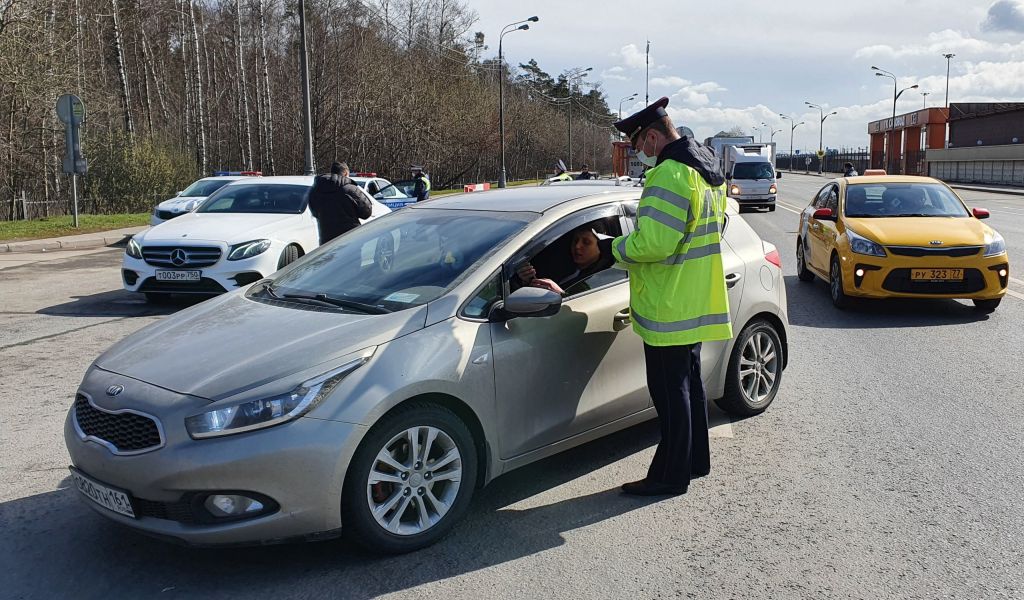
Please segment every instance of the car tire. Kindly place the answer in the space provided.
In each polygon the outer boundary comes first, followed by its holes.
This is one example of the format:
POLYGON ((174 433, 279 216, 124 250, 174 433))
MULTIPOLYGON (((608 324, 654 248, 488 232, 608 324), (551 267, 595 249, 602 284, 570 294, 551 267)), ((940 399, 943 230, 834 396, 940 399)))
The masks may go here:
POLYGON ((776 211, 776 207, 775 205, 771 205, 767 208, 769 208, 769 212, 774 212, 776 211))
POLYGON ((973 300, 975 310, 985 313, 993 312, 999 305, 1001 301, 1001 297, 996 299, 977 299, 973 300))
POLYGON ((813 273, 807 268, 803 241, 798 239, 796 252, 797 274, 799 280, 801 281, 808 282, 813 281, 815 277, 813 273))
POLYGON ((299 258, 299 248, 294 245, 288 245, 282 252, 278 265, 278 270, 293 262, 299 258))
POLYGON ((720 408, 732 416, 743 417, 753 416, 764 412, 774 399, 781 385, 784 359, 780 337, 774 326, 768 321, 761 319, 754 319, 742 330, 735 343, 731 352, 723 397, 716 402, 720 408))
POLYGON ((463 421, 449 409, 431 403, 413 402, 401 406, 385 416, 370 429, 354 454, 346 474, 341 501, 341 516, 345 535, 354 542, 374 552, 386 554, 401 554, 421 549, 437 542, 460 520, 470 504, 477 478, 477 450, 471 433, 463 421), (426 459, 417 461, 410 451, 413 434, 420 445, 420 453, 428 452, 426 459), (448 461, 438 467, 431 467, 442 460, 448 461), (391 464, 378 459, 386 455, 391 464), (374 482, 370 472, 381 478, 374 482), (429 439, 430 447, 423 449, 429 439), (439 475, 436 468, 444 469, 439 475))
POLYGON ((838 256, 833 255, 830 265, 829 278, 830 295, 834 306, 839 309, 844 309, 848 307, 850 302, 848 297, 845 293, 843 285, 841 269, 838 256))
POLYGON ((171 299, 171 295, 167 293, 149 292, 145 293, 146 302, 151 304, 155 304, 162 305, 170 303, 171 299))

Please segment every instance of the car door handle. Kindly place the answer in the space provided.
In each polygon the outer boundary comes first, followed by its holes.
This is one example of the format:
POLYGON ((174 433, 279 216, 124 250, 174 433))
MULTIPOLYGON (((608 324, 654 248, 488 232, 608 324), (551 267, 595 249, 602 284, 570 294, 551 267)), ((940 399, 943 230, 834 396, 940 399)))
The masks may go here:
POLYGON ((733 288, 742 278, 742 274, 738 273, 729 273, 725 278, 726 283, 728 288, 733 288))
POLYGON ((614 315, 614 321, 618 324, 629 324, 631 320, 630 312, 628 308, 621 310, 614 315))

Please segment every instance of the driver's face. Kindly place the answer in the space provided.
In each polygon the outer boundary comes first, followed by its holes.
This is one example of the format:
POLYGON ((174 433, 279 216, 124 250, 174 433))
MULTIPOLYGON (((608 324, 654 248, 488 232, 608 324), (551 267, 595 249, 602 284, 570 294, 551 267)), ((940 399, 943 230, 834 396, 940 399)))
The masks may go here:
POLYGON ((577 267, 582 269, 591 265, 598 260, 600 256, 600 252, 596 236, 590 232, 583 232, 575 235, 573 239, 572 251, 572 258, 574 263, 577 267))

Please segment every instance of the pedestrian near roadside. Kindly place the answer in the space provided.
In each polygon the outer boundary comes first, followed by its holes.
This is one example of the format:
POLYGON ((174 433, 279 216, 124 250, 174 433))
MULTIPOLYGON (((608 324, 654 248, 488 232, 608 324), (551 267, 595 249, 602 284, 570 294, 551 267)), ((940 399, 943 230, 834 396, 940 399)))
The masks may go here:
POLYGON ((844 165, 844 177, 851 177, 858 176, 859 174, 852 163, 846 162, 844 165))
POLYGON ((321 244, 324 244, 360 225, 360 219, 368 219, 372 213, 372 203, 349 177, 349 166, 345 163, 334 162, 331 167, 331 174, 316 177, 309 195, 309 207, 318 224, 321 244))
POLYGON ((725 181, 712 151, 697 142, 687 128, 681 138, 666 111, 669 98, 664 98, 613 125, 628 136, 640 162, 649 167, 639 206, 636 231, 606 242, 615 259, 629 268, 630 314, 634 329, 644 342, 648 387, 660 420, 661 438, 645 479, 622 485, 623 492, 636 495, 676 495, 686 493, 690 480, 710 473, 707 402, 701 375, 701 342, 731 339, 732 333, 720 245, 726 205, 725 181))
POLYGON ((412 166, 414 182, 413 195, 416 199, 418 203, 428 199, 431 188, 429 177, 424 172, 422 167, 412 166))
POLYGON ((588 165, 584 164, 581 171, 575 178, 577 180, 588 180, 596 178, 589 170, 588 165))

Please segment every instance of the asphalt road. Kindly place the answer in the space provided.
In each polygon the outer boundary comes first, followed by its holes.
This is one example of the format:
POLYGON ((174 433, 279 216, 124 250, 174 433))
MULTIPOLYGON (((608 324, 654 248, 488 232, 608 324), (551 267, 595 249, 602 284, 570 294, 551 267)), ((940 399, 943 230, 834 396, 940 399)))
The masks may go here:
MULTIPOLYGON (((652 502, 620 496, 617 485, 644 475, 657 435, 653 424, 645 424, 506 475, 478 493, 468 518, 438 545, 410 556, 368 557, 343 540, 240 549, 190 549, 158 542, 112 525, 84 506, 70 487, 61 425, 82 375, 95 356, 125 335, 160 319, 176 307, 155 309, 119 289, 119 251, 108 250, 0 258, 0 532, 0 598, 104 597, 301 598, 439 597, 448 598, 1024 598, 1024 368, 1024 299, 1009 296, 992 315, 978 315, 966 302, 864 302, 843 313, 831 308, 825 283, 800 283, 795 276, 793 251, 797 214, 823 182, 819 177, 785 176, 779 211, 744 216, 782 252, 789 298, 791 363, 776 401, 764 415, 726 425, 712 441, 713 472, 681 497, 652 502)), ((1024 265, 1024 197, 964 192, 970 203, 992 209, 991 224, 1004 234, 1013 265, 1024 265)))

